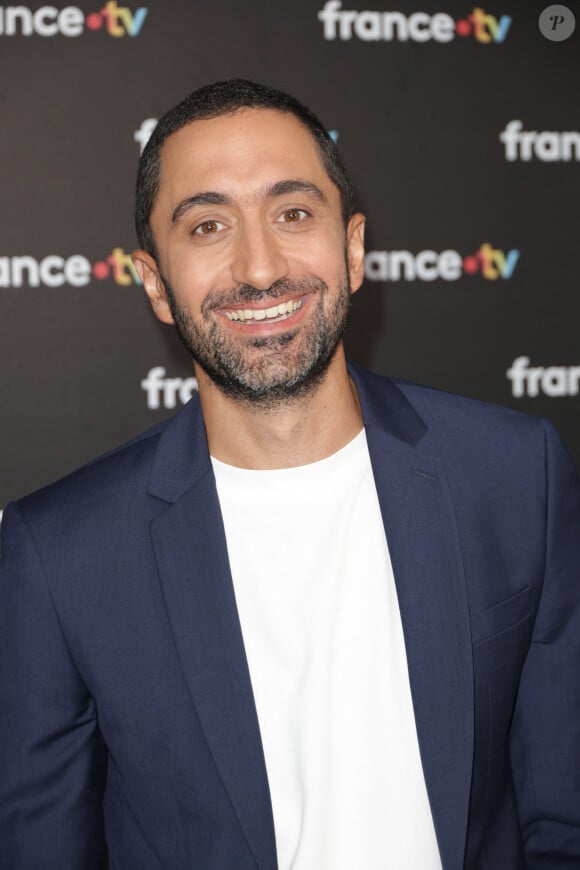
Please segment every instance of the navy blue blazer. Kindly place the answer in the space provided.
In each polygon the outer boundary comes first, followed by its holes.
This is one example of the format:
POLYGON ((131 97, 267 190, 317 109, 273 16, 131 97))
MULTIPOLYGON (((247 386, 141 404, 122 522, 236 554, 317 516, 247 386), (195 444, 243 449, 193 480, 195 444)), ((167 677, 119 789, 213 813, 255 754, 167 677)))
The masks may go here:
MULTIPOLYGON (((171 419, 120 449, 5 510, 0 588, 0 870, 99 870, 106 838, 113 870, 276 870, 276 852, 271 805, 259 729, 228 563, 224 532, 198 397, 171 419)), ((444 870, 507 870, 580 867, 580 490, 573 466, 550 425, 538 419, 409 384, 396 383, 353 367, 396 581, 423 769, 444 870)))

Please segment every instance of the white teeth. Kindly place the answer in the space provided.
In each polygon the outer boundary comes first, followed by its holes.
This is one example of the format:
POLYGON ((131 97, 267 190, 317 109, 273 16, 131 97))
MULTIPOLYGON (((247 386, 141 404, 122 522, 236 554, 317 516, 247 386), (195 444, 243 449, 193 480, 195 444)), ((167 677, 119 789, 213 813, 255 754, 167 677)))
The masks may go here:
POLYGON ((224 310, 225 315, 232 321, 243 321, 255 320, 260 321, 266 319, 272 320, 274 319, 279 320, 284 319, 289 316, 301 307, 302 303, 302 299, 298 300, 291 300, 266 309, 254 309, 224 310))

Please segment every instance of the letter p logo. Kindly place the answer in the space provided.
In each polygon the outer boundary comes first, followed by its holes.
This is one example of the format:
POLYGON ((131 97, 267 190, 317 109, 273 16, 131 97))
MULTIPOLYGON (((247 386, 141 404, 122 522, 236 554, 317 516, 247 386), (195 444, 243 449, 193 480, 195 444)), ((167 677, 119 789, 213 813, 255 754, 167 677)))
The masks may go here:
POLYGON ((561 4, 555 4, 549 6, 543 10, 539 17, 538 24, 540 31, 544 37, 552 41, 563 41, 569 38, 573 33, 575 29, 575 17, 572 11, 567 7, 561 4))

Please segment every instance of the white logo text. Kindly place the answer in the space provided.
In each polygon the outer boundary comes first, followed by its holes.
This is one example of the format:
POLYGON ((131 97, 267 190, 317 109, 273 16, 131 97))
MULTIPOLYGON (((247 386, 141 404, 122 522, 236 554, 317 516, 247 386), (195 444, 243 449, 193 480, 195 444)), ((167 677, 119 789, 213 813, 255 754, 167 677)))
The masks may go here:
POLYGON ((530 357, 520 356, 514 360, 510 369, 507 370, 506 375, 511 382, 512 394, 515 398, 530 397, 537 397, 542 393, 551 397, 575 396, 579 394, 580 388, 580 365, 574 366, 568 366, 530 367, 530 357))
POLYGON ((544 162, 569 161, 573 160, 580 161, 580 131, 566 131, 562 132, 550 131, 524 131, 522 120, 513 120, 507 123, 505 130, 498 136, 505 147, 505 160, 512 162, 518 160, 529 161, 535 158, 544 162))
POLYGON ((172 409, 176 408, 178 400, 184 405, 198 389, 197 379, 193 377, 184 378, 180 377, 166 377, 166 369, 160 365, 149 370, 146 378, 141 381, 141 388, 146 392, 147 407, 152 410, 163 408, 172 409))

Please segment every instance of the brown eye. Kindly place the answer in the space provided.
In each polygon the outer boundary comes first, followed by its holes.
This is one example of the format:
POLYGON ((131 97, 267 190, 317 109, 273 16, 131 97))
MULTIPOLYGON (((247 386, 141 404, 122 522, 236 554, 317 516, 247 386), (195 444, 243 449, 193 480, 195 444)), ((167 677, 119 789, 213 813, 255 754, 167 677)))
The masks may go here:
POLYGON ((293 208, 285 211, 282 216, 285 222, 292 223, 297 223, 301 221, 305 218, 307 213, 302 209, 293 208))
POLYGON ((208 236, 216 234, 219 230, 225 226, 224 224, 218 221, 214 220, 208 220, 200 224, 194 231, 195 234, 203 236, 208 236))

